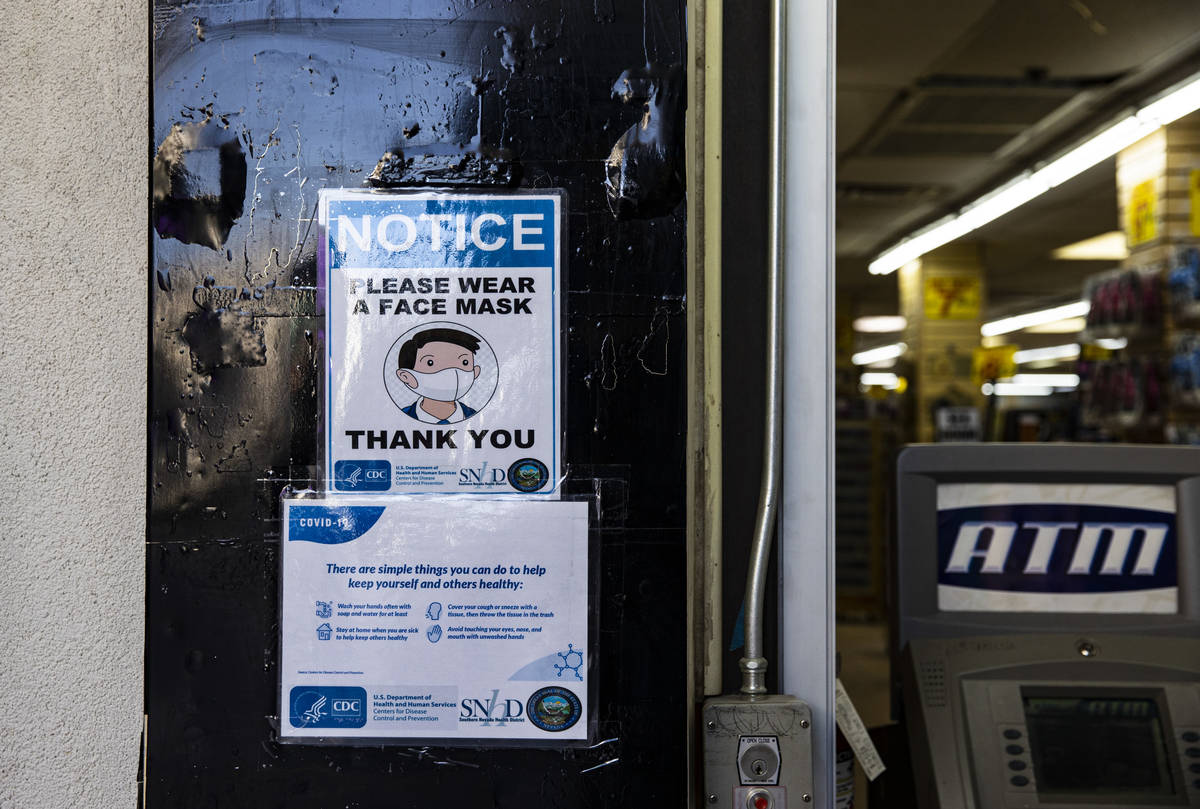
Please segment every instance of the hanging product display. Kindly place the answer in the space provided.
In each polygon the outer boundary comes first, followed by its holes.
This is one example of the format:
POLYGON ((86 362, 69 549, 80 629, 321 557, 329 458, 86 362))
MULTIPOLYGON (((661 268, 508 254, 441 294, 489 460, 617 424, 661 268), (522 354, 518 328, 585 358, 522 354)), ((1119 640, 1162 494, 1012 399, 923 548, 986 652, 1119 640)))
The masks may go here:
POLYGON ((1085 284, 1084 298, 1090 302, 1085 336, 1089 338, 1118 337, 1136 338, 1156 334, 1162 329, 1162 285, 1160 269, 1156 264, 1143 267, 1107 272, 1089 278, 1085 284))
POLYGON ((1200 334, 1188 331, 1177 334, 1172 345, 1173 352, 1169 360, 1171 387, 1171 392, 1178 405, 1195 409, 1200 407, 1200 334))
POLYGON ((560 296, 562 285, 562 198, 560 194, 396 193, 332 190, 321 193, 322 269, 324 274, 327 371, 325 407, 326 476, 331 490, 346 493, 460 493, 557 495, 562 453, 560 296))
POLYGON ((1164 414, 1165 402, 1161 362, 1153 355, 1131 356, 1119 354, 1115 358, 1106 360, 1082 360, 1076 365, 1079 377, 1080 417, 1086 424, 1104 426, 1113 429, 1160 425, 1164 414))
POLYGON ((1168 273, 1168 289, 1173 318, 1177 324, 1200 324, 1200 250, 1194 247, 1182 247, 1175 250, 1174 257, 1168 273))

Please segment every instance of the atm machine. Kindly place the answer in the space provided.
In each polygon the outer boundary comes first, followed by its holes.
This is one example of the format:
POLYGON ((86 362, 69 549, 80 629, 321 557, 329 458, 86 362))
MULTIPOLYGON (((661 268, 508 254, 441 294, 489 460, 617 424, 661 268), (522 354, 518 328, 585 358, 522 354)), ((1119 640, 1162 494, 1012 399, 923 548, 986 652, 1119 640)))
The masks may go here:
POLYGON ((913 764, 917 804, 924 809, 979 809, 1200 806, 1200 448, 1116 445, 914 445, 899 458, 893 654, 913 764))

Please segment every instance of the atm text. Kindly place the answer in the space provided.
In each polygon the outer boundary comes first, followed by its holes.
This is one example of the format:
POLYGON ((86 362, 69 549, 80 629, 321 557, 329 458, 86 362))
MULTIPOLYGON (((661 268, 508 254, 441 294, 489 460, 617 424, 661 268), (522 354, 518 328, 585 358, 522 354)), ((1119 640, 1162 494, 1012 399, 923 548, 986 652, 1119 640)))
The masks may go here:
POLYGON ((1064 548, 1071 553, 1067 575, 1117 575, 1154 576, 1169 530, 1166 523, 1084 522, 997 522, 969 521, 960 525, 945 573, 971 573, 973 560, 979 559, 978 573, 1004 573, 1017 532, 1033 532, 1032 544, 1021 572, 1027 575, 1044 575, 1049 572, 1051 559, 1062 538, 1064 548), (1131 570, 1126 570, 1128 558, 1138 536, 1142 541, 1131 570), (1108 542, 1099 570, 1094 569, 1101 541, 1107 536, 1108 542), (980 547, 982 538, 990 534, 986 547, 980 547))

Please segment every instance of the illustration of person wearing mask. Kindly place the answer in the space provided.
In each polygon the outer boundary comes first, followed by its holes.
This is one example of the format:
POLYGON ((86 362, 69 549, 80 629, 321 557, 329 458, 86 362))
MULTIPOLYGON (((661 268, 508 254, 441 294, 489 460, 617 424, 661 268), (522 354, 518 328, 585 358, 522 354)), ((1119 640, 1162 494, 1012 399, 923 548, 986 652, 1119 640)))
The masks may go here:
POLYGON ((470 390, 481 371, 475 360, 475 353, 480 347, 480 339, 470 334, 453 328, 434 328, 419 332, 403 343, 398 354, 397 377, 410 389, 418 395, 418 400, 401 409, 406 415, 423 422, 433 424, 446 424, 457 423, 473 415, 478 411, 459 400, 470 390))

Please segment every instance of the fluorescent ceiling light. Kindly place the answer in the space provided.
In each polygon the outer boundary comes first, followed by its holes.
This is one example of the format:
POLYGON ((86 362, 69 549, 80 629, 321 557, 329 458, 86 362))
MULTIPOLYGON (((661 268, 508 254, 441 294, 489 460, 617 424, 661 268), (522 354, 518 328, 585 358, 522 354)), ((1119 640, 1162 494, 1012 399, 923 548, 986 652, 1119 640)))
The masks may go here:
POLYGON ((1124 349, 1128 344, 1128 339, 1123 337, 1118 338, 1103 338, 1095 340, 1095 344, 1102 348, 1110 350, 1117 350, 1124 349))
POLYGON ((856 365, 870 365, 877 362, 896 359, 902 356, 907 347, 906 343, 895 343, 874 348, 853 354, 851 358, 852 363, 856 365))
POLYGON ((1049 396, 1055 391, 1051 386, 1029 385, 1019 385, 1012 383, 999 382, 994 385, 987 383, 983 383, 982 390, 985 396, 994 393, 998 396, 1049 396))
POLYGON ((1028 373, 1018 373, 1011 380, 1013 384, 1027 386, 1032 385, 1059 388, 1074 388, 1078 386, 1080 379, 1078 375, 1072 374, 1028 373))
POLYGON ((1200 108, 1200 73, 1167 90, 1135 112, 1111 124, 1036 170, 1023 173, 952 214, 925 227, 884 251, 869 264, 871 274, 887 274, 933 250, 983 226, 1108 158, 1164 125, 1200 108))
POLYGON ((1025 331, 1034 334, 1072 334, 1084 331, 1087 325, 1085 317, 1080 316, 1058 320, 1034 326, 1028 327, 1025 331))
POLYGON ((1137 117, 1163 126, 1200 108, 1200 75, 1187 80, 1159 97, 1156 101, 1144 107, 1137 113, 1137 117))
POLYGON ((898 315, 890 315, 888 316, 871 316, 859 317, 853 321, 853 331, 861 333, 891 333, 903 331, 907 324, 906 317, 898 315))
POLYGON ((1014 362, 1018 364, 1074 359, 1080 355, 1081 347, 1078 343, 1022 350, 1014 353, 1014 362))
POLYGON ((1090 303, 1086 301, 1080 301, 1073 303, 1005 318, 985 323, 981 326, 980 332, 984 336, 995 336, 1072 318, 1085 317, 1090 309, 1090 303))
POLYGON ((1107 260, 1116 261, 1125 259, 1129 255, 1124 232, 1118 230, 1102 234, 1061 247, 1052 251, 1052 258, 1059 260, 1107 260))
POLYGON ((886 389, 895 389, 899 387, 899 378, 895 373, 879 372, 866 372, 860 375, 860 384, 867 386, 880 386, 886 389))

